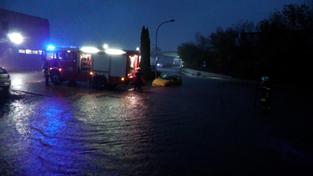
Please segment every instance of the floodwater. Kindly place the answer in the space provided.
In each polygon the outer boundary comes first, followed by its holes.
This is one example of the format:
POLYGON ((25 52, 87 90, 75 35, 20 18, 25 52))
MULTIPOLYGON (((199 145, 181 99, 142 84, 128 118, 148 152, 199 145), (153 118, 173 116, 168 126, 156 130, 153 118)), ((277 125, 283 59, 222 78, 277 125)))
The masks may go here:
POLYGON ((255 116, 254 103, 254 87, 249 85, 233 84, 222 81, 185 79, 183 87, 163 88, 157 88, 145 91, 141 93, 129 91, 107 91, 91 93, 79 92, 74 95, 63 97, 50 97, 13 93, 8 97, 1 97, 0 110, 0 175, 115 175, 206 175, 243 174, 262 175, 268 173, 280 173, 289 172, 285 169, 295 165, 286 153, 283 157, 279 151, 275 151, 271 146, 271 138, 255 116))

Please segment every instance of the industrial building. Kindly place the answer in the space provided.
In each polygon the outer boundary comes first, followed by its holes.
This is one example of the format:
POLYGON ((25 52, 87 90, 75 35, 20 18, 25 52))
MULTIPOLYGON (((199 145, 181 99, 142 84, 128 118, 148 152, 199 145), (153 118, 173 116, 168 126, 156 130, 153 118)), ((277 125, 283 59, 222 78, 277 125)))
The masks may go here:
POLYGON ((25 71, 32 71, 41 70, 44 54, 43 49, 44 51, 45 45, 49 39, 49 21, 46 19, 16 12, 15 12, 0 8, 0 66, 5 68, 10 71, 18 72, 25 71))

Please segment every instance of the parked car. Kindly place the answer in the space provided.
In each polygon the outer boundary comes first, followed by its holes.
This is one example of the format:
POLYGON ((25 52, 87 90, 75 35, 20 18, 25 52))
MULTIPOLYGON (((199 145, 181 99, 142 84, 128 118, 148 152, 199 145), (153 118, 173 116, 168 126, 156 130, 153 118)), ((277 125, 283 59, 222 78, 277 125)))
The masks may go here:
POLYGON ((152 86, 157 87, 161 87, 174 86, 178 86, 182 84, 182 81, 181 76, 177 75, 172 75, 164 73, 162 73, 159 78, 157 78, 152 82, 152 86))
POLYGON ((3 91, 8 91, 10 88, 11 83, 10 76, 6 70, 4 68, 0 67, 0 90, 3 91))

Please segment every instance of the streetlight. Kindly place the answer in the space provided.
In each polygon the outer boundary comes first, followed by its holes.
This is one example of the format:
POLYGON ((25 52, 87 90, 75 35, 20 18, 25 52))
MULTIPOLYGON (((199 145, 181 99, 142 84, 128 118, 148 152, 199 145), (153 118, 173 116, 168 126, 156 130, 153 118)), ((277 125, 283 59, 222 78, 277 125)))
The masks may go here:
POLYGON ((18 49, 18 45, 22 44, 24 41, 24 37, 21 33, 17 32, 11 32, 7 34, 7 38, 13 45, 10 51, 10 53, 11 51, 14 59, 15 61, 17 58, 18 49), (14 56, 13 53, 13 49, 14 51, 14 56))
POLYGON ((19 45, 23 43, 24 42, 24 38, 22 34, 17 32, 11 32, 13 33, 9 33, 7 36, 10 41, 11 42, 16 45, 19 45))
POLYGON ((156 43, 155 50, 155 76, 157 76, 157 70, 156 70, 158 59, 158 33, 161 26, 167 23, 175 22, 175 20, 173 19, 168 20, 164 21, 158 25, 156 32, 156 39, 155 43, 156 41, 155 45, 156 43))

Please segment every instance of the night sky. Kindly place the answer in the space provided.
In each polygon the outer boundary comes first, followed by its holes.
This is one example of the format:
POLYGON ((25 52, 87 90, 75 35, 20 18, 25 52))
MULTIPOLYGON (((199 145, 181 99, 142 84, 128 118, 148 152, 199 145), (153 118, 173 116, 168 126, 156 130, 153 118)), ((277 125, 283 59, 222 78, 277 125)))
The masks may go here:
POLYGON ((215 31, 217 27, 226 27, 247 20, 256 22, 270 15, 272 11, 281 9, 283 5, 290 3, 300 3, 304 0, 201 0, 0 0, 0 7, 41 17, 48 18, 51 26, 51 37, 54 42, 60 45, 74 45, 95 44, 99 45, 105 42, 110 44, 110 46, 119 47, 126 49, 135 49, 139 44, 140 32, 142 25, 148 26, 150 30, 150 35, 153 47, 155 44, 155 31, 158 24, 163 21, 169 19, 174 18, 177 22, 163 25, 159 33, 159 45, 162 50, 176 50, 177 46, 184 42, 193 41, 197 32, 207 35, 211 32, 215 31))

